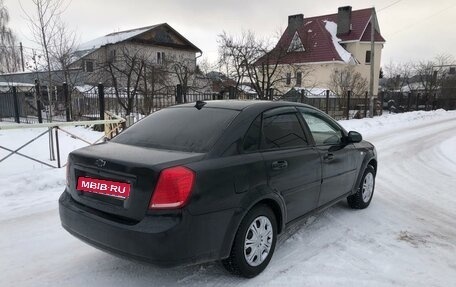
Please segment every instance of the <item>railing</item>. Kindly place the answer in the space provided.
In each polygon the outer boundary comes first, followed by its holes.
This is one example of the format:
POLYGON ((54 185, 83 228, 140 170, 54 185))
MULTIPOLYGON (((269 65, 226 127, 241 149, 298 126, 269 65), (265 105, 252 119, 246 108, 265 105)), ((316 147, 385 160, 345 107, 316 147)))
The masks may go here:
POLYGON ((0 149, 6 150, 8 154, 0 159, 0 163, 4 162, 7 159, 14 155, 17 155, 52 168, 59 168, 66 165, 66 163, 62 165, 61 158, 59 136, 59 132, 65 133, 76 139, 84 142, 90 145, 95 144, 103 140, 111 138, 120 132, 123 127, 124 119, 115 116, 111 114, 107 114, 108 120, 83 121, 73 122, 61 122, 30 124, 14 124, 0 125, 0 130, 40 128, 46 128, 46 130, 26 142, 19 147, 15 149, 8 148, 4 146, 0 145, 0 149), (21 153, 20 151, 34 142, 38 139, 47 135, 50 137, 50 161, 56 161, 56 165, 51 164, 30 156, 21 153), (101 126, 105 132, 104 135, 94 142, 88 141, 64 129, 63 127, 74 126, 91 126, 96 125, 101 126))

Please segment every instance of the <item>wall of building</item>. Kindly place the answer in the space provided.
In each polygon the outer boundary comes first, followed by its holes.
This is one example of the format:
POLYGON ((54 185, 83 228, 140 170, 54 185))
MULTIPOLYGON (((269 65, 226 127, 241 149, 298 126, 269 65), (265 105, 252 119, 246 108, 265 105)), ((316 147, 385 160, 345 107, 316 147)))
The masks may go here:
MULTIPOLYGON (((287 85, 285 80, 279 82, 274 86, 279 93, 285 93, 292 88, 296 86, 296 73, 300 71, 302 72, 303 76, 301 87, 309 88, 314 87, 329 89, 331 85, 331 74, 336 70, 342 70, 348 65, 342 62, 334 61, 335 62, 319 63, 296 64, 292 65, 282 65, 277 71, 276 78, 286 78, 286 73, 291 73, 292 75, 291 83, 287 85)), ((346 43, 346 49, 361 63, 354 66, 355 71, 360 73, 368 82, 370 78, 370 64, 365 62, 366 51, 371 50, 370 42, 353 42, 351 43, 346 43)), ((374 70, 374 95, 378 95, 379 81, 379 76, 381 57, 381 52, 384 45, 378 42, 375 47, 374 70)))
MULTIPOLYGON (((76 68, 81 69, 88 84, 95 84, 100 82, 107 84, 111 81, 111 76, 107 69, 107 63, 110 61, 117 61, 115 65, 120 69, 127 69, 125 60, 123 59, 125 54, 133 56, 133 55, 137 54, 140 59, 143 59, 151 65, 164 65, 168 60, 178 61, 187 65, 189 69, 194 70, 196 67, 196 61, 195 52, 173 48, 172 47, 156 46, 128 42, 126 43, 121 43, 104 46, 85 56, 83 58, 72 64, 71 68, 76 68), (84 61, 93 61, 93 72, 88 72, 84 70, 84 61), (158 60, 158 53, 160 53, 161 61, 158 60)), ((122 81, 123 76, 119 73, 118 77, 118 81, 122 81)), ((170 80, 177 85, 178 82, 176 78, 170 80)))

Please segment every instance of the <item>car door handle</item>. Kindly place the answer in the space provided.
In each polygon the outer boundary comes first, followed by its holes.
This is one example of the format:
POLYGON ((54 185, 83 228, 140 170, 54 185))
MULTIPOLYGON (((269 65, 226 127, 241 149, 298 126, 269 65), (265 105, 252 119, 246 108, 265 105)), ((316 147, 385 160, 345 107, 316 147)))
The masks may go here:
POLYGON ((280 160, 278 161, 274 161, 271 166, 273 170, 277 170, 284 169, 288 167, 288 162, 285 160, 280 160))
POLYGON ((334 154, 330 153, 328 153, 323 156, 324 161, 332 161, 334 158, 334 154))

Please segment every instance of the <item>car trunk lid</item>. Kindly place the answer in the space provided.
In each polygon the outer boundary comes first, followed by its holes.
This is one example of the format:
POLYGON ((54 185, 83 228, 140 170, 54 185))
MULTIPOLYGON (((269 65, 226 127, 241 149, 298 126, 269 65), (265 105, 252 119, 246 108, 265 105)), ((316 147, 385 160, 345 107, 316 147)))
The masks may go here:
POLYGON ((119 218, 123 221, 135 223, 143 218, 148 208, 150 200, 161 170, 168 167, 182 165, 202 159, 205 154, 199 153, 191 153, 148 148, 115 143, 110 142, 91 146, 72 152, 69 157, 69 167, 68 190, 75 201, 86 206, 119 218))

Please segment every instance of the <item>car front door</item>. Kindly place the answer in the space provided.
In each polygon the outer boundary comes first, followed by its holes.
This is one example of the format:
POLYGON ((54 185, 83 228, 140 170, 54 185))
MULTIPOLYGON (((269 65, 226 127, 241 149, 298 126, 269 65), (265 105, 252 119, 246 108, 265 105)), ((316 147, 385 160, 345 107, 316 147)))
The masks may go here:
POLYGON ((300 119, 295 107, 286 107, 282 108, 277 108, 263 113, 262 124, 261 143, 260 148, 266 168, 268 177, 268 185, 281 194, 285 201, 287 209, 287 221, 290 221, 316 208, 320 191, 321 171, 321 161, 319 153, 316 148, 311 145, 307 139, 311 136, 306 134, 303 128, 304 123, 300 119))
POLYGON ((298 110, 303 117, 313 137, 316 147, 320 153, 322 164, 322 176, 320 196, 319 195, 318 206, 321 206, 329 202, 347 194, 353 187, 354 182, 356 178, 356 158, 357 151, 353 144, 344 144, 344 133, 341 127, 333 120, 323 113, 313 109, 298 107, 298 110))

